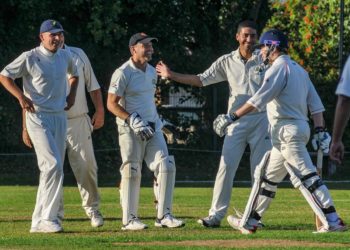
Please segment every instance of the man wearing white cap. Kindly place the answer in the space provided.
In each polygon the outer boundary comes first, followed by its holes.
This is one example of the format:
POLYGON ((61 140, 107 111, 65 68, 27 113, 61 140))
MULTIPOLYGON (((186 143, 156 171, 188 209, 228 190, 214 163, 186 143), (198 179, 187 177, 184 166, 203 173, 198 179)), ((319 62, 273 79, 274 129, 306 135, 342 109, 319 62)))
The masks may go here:
POLYGON ((60 49, 60 38, 63 34, 63 28, 60 23, 54 20, 46 20, 41 24, 39 37, 41 41, 40 46, 23 53, 11 63, 4 68, 0 74, 0 81, 6 89, 8 91, 17 98, 25 114, 25 128, 29 134, 33 144, 36 153, 40 176, 35 208, 32 216, 31 233, 55 233, 63 230, 60 223, 60 218, 59 211, 63 204, 63 191, 62 187, 63 181, 63 167, 66 132, 67 128, 67 122, 65 110, 69 110, 74 105, 78 79, 77 70, 70 53, 60 49), (23 78, 23 92, 13 81, 17 78, 23 78), (70 91, 67 97, 67 73, 70 77, 70 91))

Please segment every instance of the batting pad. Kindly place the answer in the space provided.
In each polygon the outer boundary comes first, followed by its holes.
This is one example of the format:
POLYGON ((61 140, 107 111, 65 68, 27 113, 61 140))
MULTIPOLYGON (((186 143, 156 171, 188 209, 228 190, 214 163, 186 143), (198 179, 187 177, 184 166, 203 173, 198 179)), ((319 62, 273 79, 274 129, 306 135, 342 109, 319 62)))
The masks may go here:
POLYGON ((133 217, 137 217, 138 211, 139 198, 141 179, 141 165, 138 163, 127 163, 122 166, 121 171, 121 175, 120 194, 121 206, 122 204, 123 217, 122 219, 123 225, 127 225, 133 217))
POLYGON ((290 179, 294 187, 299 189, 306 200, 312 209, 313 211, 318 217, 324 226, 325 228, 329 228, 329 224, 323 211, 319 204, 319 201, 315 200, 318 198, 311 193, 310 192, 305 185, 295 174, 292 167, 290 166, 288 162, 285 162, 284 165, 286 168, 290 176, 290 179))
POLYGON ((176 169, 175 165, 175 161, 173 156, 168 156, 161 159, 157 164, 158 166, 156 167, 158 174, 156 177, 156 183, 154 183, 154 191, 157 202, 157 218, 159 219, 163 218, 165 214, 172 213, 172 208, 173 194, 175 182, 176 169))
POLYGON ((259 195, 261 189, 262 179, 265 173, 265 170, 269 162, 270 156, 271 151, 267 151, 259 164, 256 168, 254 174, 254 182, 247 204, 244 213, 240 222, 240 227, 244 227, 248 220, 251 214, 251 213, 255 208, 256 207, 259 195))

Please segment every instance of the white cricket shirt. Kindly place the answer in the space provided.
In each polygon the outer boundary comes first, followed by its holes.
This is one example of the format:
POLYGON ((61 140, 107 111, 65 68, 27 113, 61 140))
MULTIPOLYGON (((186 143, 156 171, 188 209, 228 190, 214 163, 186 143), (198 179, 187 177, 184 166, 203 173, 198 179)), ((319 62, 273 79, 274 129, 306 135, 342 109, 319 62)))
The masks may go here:
MULTIPOLYGON (((228 54, 224 55, 217 59, 206 71, 201 74, 198 74, 203 85, 204 86, 224 81, 228 81, 230 90, 230 95, 228 105, 228 112, 232 113, 244 104, 248 99, 254 95, 261 86, 264 77, 265 69, 261 66, 263 61, 257 50, 253 55, 245 64, 240 54, 239 49, 238 49, 228 54)), ((264 109, 259 110, 264 112, 264 109)))
POLYGON ((349 97, 350 97, 350 56, 349 56, 345 65, 343 69, 342 75, 336 90, 336 94, 339 95, 343 95, 349 97))
POLYGON ((257 92, 253 97, 248 100, 248 103, 252 105, 259 110, 263 109, 266 106, 268 117, 270 124, 275 124, 278 120, 285 119, 292 119, 308 121, 308 109, 312 115, 313 114, 323 112, 325 109, 311 81, 307 72, 287 55, 282 55, 277 58, 266 72, 262 87, 257 92))
POLYGON ((66 105, 67 74, 74 76, 78 76, 76 68, 73 62, 71 54, 67 51, 60 49, 55 53, 50 52, 41 45, 40 46, 23 53, 17 58, 3 69, 0 74, 13 79, 23 77, 23 87, 25 96, 32 100, 36 111, 53 112, 58 112, 63 111, 66 105))
MULTIPOLYGON (((81 116, 84 114, 88 113, 88 108, 85 87, 88 93, 95 90, 100 89, 100 85, 97 81, 90 62, 87 56, 82 49, 65 45, 64 49, 70 52, 73 58, 74 64, 76 65, 79 77, 79 82, 77 90, 75 102, 73 106, 67 111, 67 118, 73 118, 81 116)), ((68 83, 67 92, 68 94, 70 90, 70 85, 68 83)))
MULTIPOLYGON (((108 92, 116 95, 122 97, 119 103, 128 113, 137 112, 144 121, 155 122, 159 123, 159 118, 155 104, 155 93, 157 80, 157 76, 155 68, 148 64, 144 72, 136 67, 131 59, 131 58, 115 71, 112 76, 108 92)), ((125 121, 117 117, 117 124, 124 125, 125 121)), ((161 126, 159 125, 155 127, 161 126)))

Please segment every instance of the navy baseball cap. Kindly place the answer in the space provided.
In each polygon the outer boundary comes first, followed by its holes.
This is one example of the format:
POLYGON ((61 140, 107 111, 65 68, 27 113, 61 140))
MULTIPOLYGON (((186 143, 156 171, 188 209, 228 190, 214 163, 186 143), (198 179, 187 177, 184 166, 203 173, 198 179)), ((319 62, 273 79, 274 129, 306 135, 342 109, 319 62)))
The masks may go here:
POLYGON ((259 48, 266 45, 273 45, 282 49, 287 49, 288 47, 288 39, 286 35, 281 31, 276 29, 271 29, 262 34, 259 40, 259 44, 256 46, 259 48))
POLYGON ((49 19, 50 20, 46 20, 41 24, 40 29, 40 33, 49 32, 51 33, 64 32, 64 30, 62 26, 59 22, 55 20, 49 19))
POLYGON ((148 43, 154 40, 157 41, 158 41, 158 39, 153 37, 151 37, 146 34, 142 32, 141 33, 137 33, 131 36, 130 40, 129 41, 129 47, 132 46, 136 45, 138 43, 148 43))

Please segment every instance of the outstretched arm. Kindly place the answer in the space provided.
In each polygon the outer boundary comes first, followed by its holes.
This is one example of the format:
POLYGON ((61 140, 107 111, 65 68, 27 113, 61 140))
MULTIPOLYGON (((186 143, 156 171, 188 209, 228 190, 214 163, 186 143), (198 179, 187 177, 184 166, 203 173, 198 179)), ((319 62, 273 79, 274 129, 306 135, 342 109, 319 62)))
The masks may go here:
POLYGON ((156 65, 157 74, 160 76, 164 78, 167 78, 180 83, 197 87, 202 87, 203 85, 199 77, 200 76, 195 75, 185 74, 176 73, 176 72, 170 70, 168 66, 161 61, 156 65))

